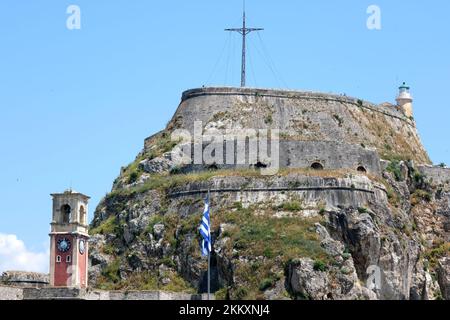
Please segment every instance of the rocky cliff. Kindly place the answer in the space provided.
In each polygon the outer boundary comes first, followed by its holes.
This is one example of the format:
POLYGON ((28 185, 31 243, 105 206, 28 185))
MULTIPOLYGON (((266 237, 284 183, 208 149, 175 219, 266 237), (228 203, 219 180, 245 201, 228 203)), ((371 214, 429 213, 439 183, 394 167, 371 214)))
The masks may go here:
POLYGON ((204 88, 185 92, 177 112, 164 131, 146 139, 144 148, 133 163, 122 169, 110 192, 100 203, 91 226, 90 273, 91 286, 101 289, 160 290, 193 293, 206 291, 206 261, 200 256, 198 227, 202 216, 203 199, 209 189, 211 193, 212 229, 214 244, 212 259, 212 288, 218 298, 251 299, 449 299, 450 170, 429 166, 430 161, 420 141, 413 119, 406 118, 396 106, 378 105, 347 97, 312 93, 230 88, 204 88), (185 170, 174 163, 171 152, 176 144, 169 135, 176 129, 194 130, 194 121, 202 121, 203 130, 213 128, 217 130, 247 128, 280 129, 280 143, 289 146, 280 155, 280 169, 276 175, 262 176, 255 162, 240 166, 202 165, 195 170, 185 170))

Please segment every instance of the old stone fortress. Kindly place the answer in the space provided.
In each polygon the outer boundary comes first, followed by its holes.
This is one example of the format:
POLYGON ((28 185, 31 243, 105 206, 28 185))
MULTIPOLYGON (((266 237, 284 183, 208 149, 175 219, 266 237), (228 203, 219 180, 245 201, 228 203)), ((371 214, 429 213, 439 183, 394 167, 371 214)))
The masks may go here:
MULTIPOLYGON (((405 166, 417 168, 431 183, 438 185, 448 185, 450 178, 450 169, 440 166, 433 166, 419 138, 413 115, 413 100, 408 86, 404 83, 400 88, 395 104, 385 103, 378 105, 363 100, 340 95, 309 92, 246 88, 207 87, 186 91, 174 116, 165 131, 172 132, 177 129, 184 129, 194 133, 194 121, 201 121, 206 127, 221 130, 236 128, 280 129, 279 144, 279 162, 281 170, 306 169, 312 172, 325 170, 350 171, 355 173, 344 178, 322 179, 313 175, 275 179, 270 186, 255 178, 242 189, 242 182, 237 178, 225 178, 208 184, 195 182, 173 188, 168 196, 176 206, 182 199, 199 197, 208 189, 217 196, 231 194, 231 201, 258 202, 291 191, 301 196, 307 204, 325 203, 326 207, 364 207, 368 203, 388 201, 389 192, 378 180, 396 155, 409 160, 405 166)), ((49 275, 12 271, 5 272, 0 279, 0 299, 144 299, 201 299, 205 296, 155 291, 132 292, 96 290, 89 285, 90 271, 98 267, 89 254, 90 247, 98 245, 90 241, 87 217, 89 196, 70 190, 60 194, 53 194, 53 210, 50 237, 50 266, 49 275)), ((169 152, 160 157, 142 160, 139 165, 145 173, 133 185, 145 183, 153 174, 172 169, 174 165, 169 152)), ((177 169, 186 172, 209 170, 207 165, 188 165, 177 169)), ((215 170, 232 169, 224 160, 231 155, 223 153, 224 161, 215 163, 215 170)), ((412 279, 400 285, 405 298, 409 296, 412 279)), ((155 135, 146 139, 143 154, 153 148, 155 135)), ((235 167, 255 168, 268 165, 259 161, 235 167)), ((99 224, 103 218, 96 215, 94 223, 99 224)))

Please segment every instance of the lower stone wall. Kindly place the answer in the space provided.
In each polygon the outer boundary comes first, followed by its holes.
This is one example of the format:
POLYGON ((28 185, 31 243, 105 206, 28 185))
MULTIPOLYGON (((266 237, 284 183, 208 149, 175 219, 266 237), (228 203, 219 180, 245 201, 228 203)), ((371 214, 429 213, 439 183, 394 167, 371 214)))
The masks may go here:
POLYGON ((45 287, 49 285, 49 274, 31 272, 17 271, 4 271, 0 277, 0 282, 10 287, 45 287))
POLYGON ((433 184, 450 184, 450 168, 446 168, 435 166, 418 166, 419 169, 421 173, 425 175, 433 184))
POLYGON ((4 286, 0 286, 0 300, 22 300, 23 298, 23 288, 15 287, 4 286))
POLYGON ((73 288, 10 288, 6 287, 3 295, 2 287, 0 287, 0 300, 56 300, 145 300, 149 301, 160 300, 207 300, 207 295, 198 295, 158 291, 112 291, 88 290, 73 288))
POLYGON ((387 203, 387 195, 383 186, 372 181, 364 175, 356 175, 344 178, 320 177, 313 177, 300 174, 291 174, 287 176, 259 178, 250 179, 238 176, 224 177, 215 177, 209 181, 193 182, 183 186, 172 189, 169 195, 172 199, 169 211, 177 211, 187 199, 196 200, 201 195, 205 195, 209 190, 214 201, 222 201, 216 206, 225 206, 241 201, 244 207, 253 204, 271 203, 273 205, 278 205, 289 199, 296 199, 301 200, 303 205, 313 208, 323 204, 330 209, 338 207, 365 207, 374 202, 387 203))
POLYGON ((85 290, 74 288, 47 288, 23 288, 23 300, 46 300, 67 299, 83 299, 86 292, 85 290))
POLYGON ((204 295, 196 295, 179 293, 156 291, 142 291, 114 292, 110 291, 109 294, 109 300, 179 300, 206 300, 208 296, 204 295))

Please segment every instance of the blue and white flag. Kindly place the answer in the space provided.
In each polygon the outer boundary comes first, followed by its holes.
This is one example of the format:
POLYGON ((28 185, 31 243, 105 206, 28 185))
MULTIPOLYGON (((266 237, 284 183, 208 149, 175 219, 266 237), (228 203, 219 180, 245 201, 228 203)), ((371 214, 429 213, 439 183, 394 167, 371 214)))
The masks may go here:
POLYGON ((211 250, 211 242, 210 221, 210 217, 209 202, 209 198, 208 196, 205 200, 205 206, 203 214, 202 221, 200 227, 200 233, 203 239, 201 248, 202 250, 202 254, 203 256, 207 256, 210 254, 211 250))

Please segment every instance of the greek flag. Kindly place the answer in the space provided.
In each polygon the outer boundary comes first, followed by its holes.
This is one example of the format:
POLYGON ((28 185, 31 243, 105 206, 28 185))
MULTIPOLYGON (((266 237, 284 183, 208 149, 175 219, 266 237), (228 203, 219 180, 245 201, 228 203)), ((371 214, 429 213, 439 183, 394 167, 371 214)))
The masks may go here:
POLYGON ((205 200, 205 206, 203 214, 202 221, 200 227, 200 233, 203 239, 201 248, 202 250, 202 255, 204 256, 208 256, 211 251, 211 243, 210 222, 210 217, 209 202, 209 198, 208 196, 205 200))

